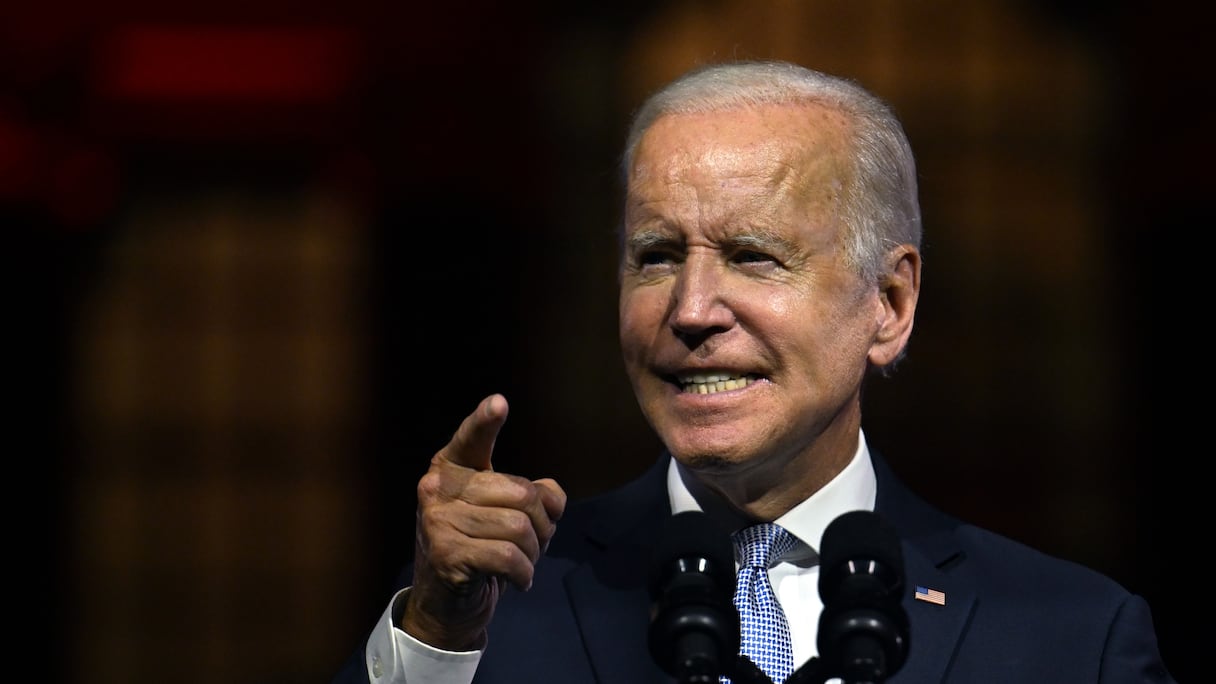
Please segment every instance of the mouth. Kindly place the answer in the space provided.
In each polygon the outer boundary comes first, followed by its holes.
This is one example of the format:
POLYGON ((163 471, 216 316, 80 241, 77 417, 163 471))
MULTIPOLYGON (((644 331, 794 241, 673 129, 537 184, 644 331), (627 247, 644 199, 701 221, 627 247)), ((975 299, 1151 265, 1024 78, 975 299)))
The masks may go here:
POLYGON ((758 374, 735 374, 719 372, 715 373, 681 374, 671 379, 679 387, 683 393, 696 394, 710 394, 744 388, 760 379, 758 374))

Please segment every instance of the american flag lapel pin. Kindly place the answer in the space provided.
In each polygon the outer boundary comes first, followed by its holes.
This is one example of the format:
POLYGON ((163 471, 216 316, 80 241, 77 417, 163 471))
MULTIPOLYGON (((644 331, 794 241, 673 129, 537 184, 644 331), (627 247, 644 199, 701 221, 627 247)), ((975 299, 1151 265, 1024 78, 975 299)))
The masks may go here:
POLYGON ((927 588, 923 586, 917 586, 915 590, 915 599, 943 606, 946 604, 946 597, 943 591, 927 588))

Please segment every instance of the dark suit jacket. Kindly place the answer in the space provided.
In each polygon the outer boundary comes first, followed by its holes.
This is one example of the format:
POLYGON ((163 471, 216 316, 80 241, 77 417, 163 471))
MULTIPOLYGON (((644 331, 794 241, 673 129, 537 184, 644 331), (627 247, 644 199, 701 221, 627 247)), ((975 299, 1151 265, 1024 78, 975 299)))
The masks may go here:
MULTIPOLYGON (((1054 558, 996 534, 958 521, 932 507, 904 486, 880 455, 871 451, 878 484, 876 511, 894 526, 902 542, 907 588, 902 604, 911 620, 907 662, 887 681, 893 684, 938 682, 1000 684, 1172 682, 1160 658, 1148 603, 1108 578, 1072 562, 1054 558), (918 585, 940 590, 947 596, 944 606, 913 599, 913 590, 918 585)), ((652 548, 670 510, 665 479, 669 458, 665 453, 644 475, 624 487, 584 501, 570 503, 546 555, 538 562, 533 586, 529 592, 506 591, 489 628, 487 646, 477 672, 475 684, 670 684, 673 680, 654 663, 647 646, 651 600, 646 582, 652 548)), ((361 649, 334 682, 367 682, 361 649)), ((401 586, 410 582, 407 568, 401 586)))

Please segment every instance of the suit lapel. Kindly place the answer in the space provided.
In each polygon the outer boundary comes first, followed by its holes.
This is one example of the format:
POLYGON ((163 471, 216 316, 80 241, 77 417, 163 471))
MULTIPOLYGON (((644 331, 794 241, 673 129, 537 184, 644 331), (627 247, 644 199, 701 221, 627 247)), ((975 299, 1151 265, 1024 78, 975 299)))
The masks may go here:
POLYGON ((954 529, 959 523, 928 505, 902 483, 882 457, 871 449, 871 455, 878 480, 878 493, 875 510, 892 524, 901 540, 905 569, 905 592, 901 602, 909 618, 909 654, 904 666, 889 680, 893 684, 904 682, 926 683, 943 681, 952 656, 963 636, 976 600, 975 587, 961 574, 950 571, 967 560, 954 535, 954 529), (945 594, 944 605, 918 599, 914 596, 918 586, 945 594))
POLYGON ((567 585, 574 613, 585 639, 584 643, 598 682, 605 684, 663 683, 671 681, 658 667, 650 655, 647 642, 651 601, 645 582, 634 578, 608 591, 595 576, 598 571, 596 565, 588 565, 580 568, 568 577, 567 585))
POLYGON ((909 651, 907 661, 891 680, 893 684, 900 682, 942 682, 952 655, 961 639, 975 600, 974 590, 939 570, 933 559, 923 553, 919 540, 906 540, 903 544, 906 583, 904 596, 901 602, 909 618, 909 651), (945 596, 945 606, 914 597, 918 586, 942 592, 945 596))
POLYGON ((671 514, 666 492, 665 478, 668 459, 664 458, 642 478, 605 505, 588 527, 587 540, 594 550, 586 561, 566 576, 566 587, 575 618, 584 637, 584 644, 597 680, 603 684, 669 684, 672 680, 658 666, 650 655, 647 641, 651 603, 647 576, 660 525, 671 514))

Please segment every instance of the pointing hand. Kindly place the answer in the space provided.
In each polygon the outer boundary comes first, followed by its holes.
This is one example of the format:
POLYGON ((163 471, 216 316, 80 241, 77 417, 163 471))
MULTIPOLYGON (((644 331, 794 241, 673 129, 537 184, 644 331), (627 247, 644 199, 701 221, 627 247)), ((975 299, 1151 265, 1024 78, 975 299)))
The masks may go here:
POLYGON ((524 591, 531 587, 534 568, 550 541, 567 502, 564 490, 552 479, 530 480, 492 470, 492 451, 508 412, 507 400, 498 393, 484 399, 473 413, 465 418, 448 444, 433 456, 428 472, 419 480, 414 581, 401 622, 402 629, 427 644, 449 650, 472 650, 482 646, 485 631, 506 581, 524 591))

